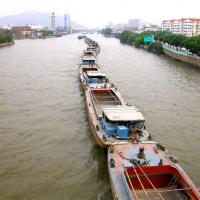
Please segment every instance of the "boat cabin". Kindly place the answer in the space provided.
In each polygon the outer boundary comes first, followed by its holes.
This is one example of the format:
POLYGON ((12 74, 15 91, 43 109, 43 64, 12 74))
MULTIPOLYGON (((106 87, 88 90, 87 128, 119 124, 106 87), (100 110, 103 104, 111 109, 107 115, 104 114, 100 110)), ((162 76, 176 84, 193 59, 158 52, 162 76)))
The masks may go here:
POLYGON ((90 51, 95 51, 95 48, 90 46, 91 47, 87 47, 87 50, 90 51))
POLYGON ((92 47, 96 47, 95 48, 100 46, 97 44, 99 43, 92 43, 92 47))
POLYGON ((91 57, 83 57, 81 61, 81 65, 97 65, 97 62, 94 56, 89 56, 91 57))
POLYGON ((99 68, 95 66, 91 67, 90 66, 88 67, 82 67, 83 74, 84 73, 86 73, 88 71, 99 71, 99 68))
POLYGON ((98 71, 94 71, 88 70, 90 71, 86 71, 83 75, 85 80, 87 84, 94 83, 107 83, 108 81, 107 77, 106 79, 106 74, 104 72, 98 71))
POLYGON ((106 106, 102 107, 102 127, 107 135, 108 136, 112 136, 118 139, 130 139, 131 134, 136 135, 143 136, 144 121, 145 121, 143 116, 141 112, 134 106, 122 105, 118 105, 114 106, 106 106))
POLYGON ((83 52, 83 56, 86 57, 91 56, 95 57, 96 55, 94 51, 90 50, 84 50, 83 52))

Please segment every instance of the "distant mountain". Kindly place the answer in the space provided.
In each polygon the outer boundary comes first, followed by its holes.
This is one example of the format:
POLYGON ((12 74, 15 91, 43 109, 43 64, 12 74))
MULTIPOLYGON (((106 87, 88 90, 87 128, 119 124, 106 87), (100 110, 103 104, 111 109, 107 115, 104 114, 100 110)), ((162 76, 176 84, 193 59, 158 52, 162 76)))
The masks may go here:
MULTIPOLYGON (((11 24, 14 26, 22 26, 26 24, 39 24, 44 26, 45 27, 49 27, 49 17, 51 14, 51 13, 36 11, 28 11, 17 15, 12 15, 1 18, 0 19, 0 24, 11 24)), ((64 26, 64 13, 63 16, 60 16, 56 15, 56 26, 64 26)), ((72 25, 72 28, 85 28, 85 27, 75 22, 71 21, 72 25)))

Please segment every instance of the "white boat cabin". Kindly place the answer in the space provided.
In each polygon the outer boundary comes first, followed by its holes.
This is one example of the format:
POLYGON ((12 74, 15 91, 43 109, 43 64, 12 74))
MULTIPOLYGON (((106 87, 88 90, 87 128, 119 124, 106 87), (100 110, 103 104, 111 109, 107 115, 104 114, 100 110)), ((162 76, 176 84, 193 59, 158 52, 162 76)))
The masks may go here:
POLYGON ((90 71, 86 71, 83 75, 85 80, 87 84, 96 83, 107 83, 108 81, 108 79, 106 77, 106 73, 99 71, 94 71, 88 70, 90 71))
POLYGON ((94 51, 90 50, 84 50, 83 53, 83 57, 93 56, 94 58, 96 55, 96 53, 94 51))
POLYGON ((94 47, 89 46, 88 48, 87 46, 87 50, 90 51, 95 51, 96 48, 94 47))
POLYGON ((112 136, 118 139, 128 139, 133 135, 143 137, 144 122, 145 122, 144 118, 142 114, 135 106, 123 105, 116 105, 114 106, 102 106, 102 127, 108 137, 112 136))
POLYGON ((94 66, 92 65, 97 65, 97 62, 95 57, 93 56, 89 56, 87 57, 82 57, 82 59, 80 63, 80 64, 84 66, 87 65, 94 66))

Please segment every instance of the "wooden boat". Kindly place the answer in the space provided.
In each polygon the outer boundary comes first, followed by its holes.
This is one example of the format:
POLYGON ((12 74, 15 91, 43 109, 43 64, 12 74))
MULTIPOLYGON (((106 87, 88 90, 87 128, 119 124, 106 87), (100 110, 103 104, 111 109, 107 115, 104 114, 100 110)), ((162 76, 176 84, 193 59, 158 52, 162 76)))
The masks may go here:
POLYGON ((100 51, 100 45, 95 41, 87 37, 86 36, 85 41, 90 47, 89 48, 94 51, 96 52, 94 53, 98 54, 100 51))
POLYGON ((107 148, 114 142, 122 142, 132 140, 132 136, 133 138, 136 133, 132 130, 138 131, 141 137, 141 140, 145 140, 147 136, 146 130, 144 128, 144 120, 143 116, 139 110, 134 106, 128 105, 122 97, 118 90, 112 85, 114 87, 98 89, 100 88, 86 88, 85 93, 86 97, 87 109, 91 128, 94 136, 98 144, 103 148, 107 148))
POLYGON ((87 37, 85 39, 85 43, 89 45, 92 39, 91 39, 87 37))
POLYGON ((98 43, 94 41, 91 41, 90 43, 90 47, 91 46, 95 48, 99 48, 100 50, 100 47, 98 43))
POLYGON ((99 44, 95 43, 91 45, 93 46, 91 47, 94 47, 97 52, 99 53, 100 52, 100 48, 99 44))
POLYGON ((200 200, 200 194, 199 190, 187 173, 178 162, 177 158, 172 155, 170 155, 166 149, 162 144, 151 141, 152 140, 151 136, 148 141, 140 141, 138 136, 137 141, 133 142, 128 142, 125 144, 119 144, 115 143, 109 147, 107 159, 108 159, 108 167, 110 178, 113 197, 116 200, 134 200, 145 199, 180 200, 186 200, 190 199, 195 200, 200 200))

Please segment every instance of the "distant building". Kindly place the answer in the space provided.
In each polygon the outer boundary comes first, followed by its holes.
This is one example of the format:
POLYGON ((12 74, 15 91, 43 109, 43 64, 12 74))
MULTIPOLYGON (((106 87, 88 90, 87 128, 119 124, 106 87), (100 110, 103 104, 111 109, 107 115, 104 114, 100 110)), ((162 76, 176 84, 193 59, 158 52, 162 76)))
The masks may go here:
POLYGON ((12 27, 13 34, 14 34, 19 37, 25 37, 23 36, 29 37, 27 36, 31 35, 31 27, 26 25, 27 26, 24 26, 12 27))
POLYGON ((12 25, 8 24, 0 24, 0 28, 4 30, 11 30, 12 29, 12 25))
POLYGON ((162 29, 162 31, 166 31, 165 30, 172 32, 174 34, 180 34, 185 35, 190 37, 192 36, 196 36, 200 35, 200 18, 180 18, 182 19, 178 19, 164 20, 163 21, 161 25, 162 29))
POLYGON ((162 29, 157 25, 151 25, 148 27, 144 27, 147 32, 148 30, 151 31, 160 31, 162 29))
POLYGON ((119 28, 119 29, 123 27, 121 26, 123 25, 119 24, 114 25, 117 27, 115 28, 119 28))
POLYGON ((55 31, 56 29, 56 18, 54 10, 51 15, 49 17, 49 27, 50 29, 55 31))
POLYGON ((39 30, 37 31, 44 29, 44 26, 43 25, 39 25, 33 24, 35 25, 28 25, 30 26, 32 30, 39 30))
POLYGON ((64 30, 68 32, 68 33, 72 33, 71 19, 69 14, 67 13, 65 13, 64 16, 64 30))
POLYGON ((68 19, 68 15, 69 14, 65 13, 64 18, 64 27, 67 31, 68 19))
POLYGON ((115 28, 115 26, 113 22, 109 21, 106 26, 106 28, 113 28, 111 29, 115 28))
POLYGON ((127 23, 123 23, 122 26, 122 28, 128 27, 128 24, 127 23))
POLYGON ((141 28, 142 26, 142 20, 138 18, 134 19, 129 19, 128 22, 128 27, 134 27, 141 28))
POLYGON ((140 28, 136 27, 123 27, 123 31, 126 30, 130 30, 128 31, 134 32, 138 30, 140 28))

